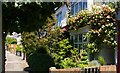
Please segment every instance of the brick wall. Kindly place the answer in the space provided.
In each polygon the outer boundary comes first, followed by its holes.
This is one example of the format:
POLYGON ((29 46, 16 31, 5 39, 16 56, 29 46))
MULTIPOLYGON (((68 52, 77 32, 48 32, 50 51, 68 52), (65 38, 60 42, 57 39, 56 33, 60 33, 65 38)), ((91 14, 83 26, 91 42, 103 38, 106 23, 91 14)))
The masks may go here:
POLYGON ((75 68, 63 69, 56 69, 55 67, 51 67, 49 70, 49 73, 85 73, 79 68, 75 68))
POLYGON ((56 69, 55 67, 51 67, 49 70, 50 73, 92 73, 90 72, 97 73, 95 72, 92 71, 98 71, 96 72, 98 73, 99 70, 100 72, 101 73, 116 73, 116 65, 104 65, 106 66, 94 67, 88 67, 83 70, 79 69, 81 68, 76 68, 62 69, 56 69), (96 70, 97 67, 98 70, 96 70), (94 68, 94 69, 93 70, 93 68, 94 68), (87 69, 87 70, 86 71, 86 69, 87 69))
POLYGON ((100 68, 100 72, 103 73, 116 73, 116 65, 104 65, 106 66, 102 66, 98 67, 100 68))

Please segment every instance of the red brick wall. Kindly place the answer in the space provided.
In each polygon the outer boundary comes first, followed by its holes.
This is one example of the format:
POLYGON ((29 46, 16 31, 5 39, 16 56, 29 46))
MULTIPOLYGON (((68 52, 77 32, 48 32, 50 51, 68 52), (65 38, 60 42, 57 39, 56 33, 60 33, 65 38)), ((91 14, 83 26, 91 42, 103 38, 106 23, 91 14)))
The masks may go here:
POLYGON ((105 66, 100 66, 99 69, 100 67, 100 72, 103 73, 109 73, 107 72, 112 73, 116 73, 116 65, 107 65, 105 66))
POLYGON ((73 68, 65 69, 61 69, 51 68, 49 69, 50 73, 83 73, 83 70, 82 72, 80 68, 73 68))
MULTIPOLYGON (((62 69, 57 69, 54 67, 52 67, 49 69, 50 73, 84 73, 84 70, 83 72, 80 68, 76 68, 62 69)), ((106 66, 102 66, 98 67, 98 68, 100 72, 101 73, 116 73, 116 65, 104 65, 106 66)), ((89 66, 89 68, 90 68, 90 67, 89 66)), ((92 68, 93 68, 93 67, 92 66, 92 68)))

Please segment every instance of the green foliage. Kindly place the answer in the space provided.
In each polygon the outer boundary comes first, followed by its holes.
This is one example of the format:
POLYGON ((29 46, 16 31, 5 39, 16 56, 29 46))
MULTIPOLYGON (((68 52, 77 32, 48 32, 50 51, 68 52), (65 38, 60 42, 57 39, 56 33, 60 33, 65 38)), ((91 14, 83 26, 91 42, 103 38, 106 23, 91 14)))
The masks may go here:
POLYGON ((36 49, 35 53, 48 54, 50 54, 50 51, 47 46, 39 45, 39 47, 40 48, 36 49))
POLYGON ((88 64, 88 54, 86 50, 81 50, 80 53, 80 57, 79 61, 77 56, 77 66, 81 68, 83 68, 87 66, 88 64))
POLYGON ((90 42, 86 44, 85 44, 87 52, 91 54, 92 54, 99 51, 97 48, 97 47, 95 43, 90 43, 90 42))
POLYGON ((17 39, 9 37, 6 38, 6 43, 9 44, 17 44, 17 39))
MULTIPOLYGON (((63 39, 65 38, 63 34, 62 36, 62 32, 60 27, 54 27, 54 29, 52 29, 55 22, 55 19, 52 20, 51 18, 48 18, 46 22, 47 25, 42 27, 42 29, 38 29, 40 30, 36 32, 39 32, 41 34, 44 32, 48 33, 47 34, 43 36, 44 35, 40 35, 33 32, 23 32, 22 35, 22 43, 25 48, 26 52, 27 50, 28 56, 28 60, 29 58, 32 54, 38 53, 41 54, 45 54, 49 55, 50 54, 53 59, 55 63, 55 66, 58 68, 65 68, 78 67, 82 67, 86 66, 88 61, 87 61, 88 59, 86 58, 88 58, 86 54, 88 53, 84 52, 84 55, 83 53, 81 54, 78 53, 78 49, 76 48, 77 49, 73 49, 68 39, 63 39)), ((35 62, 33 61, 28 61, 31 62, 35 62)), ((31 67, 33 65, 32 63, 31 67)))
MULTIPOLYGON (((63 59, 65 62, 65 58, 70 57, 71 56, 71 52, 70 51, 72 47, 69 42, 68 39, 64 39, 60 41, 59 40, 58 44, 54 44, 54 45, 58 45, 54 47, 53 45, 52 53, 53 51, 52 55, 55 60, 57 66, 58 65, 63 65, 61 64, 60 64, 63 59)), ((62 68, 62 67, 63 66, 59 67, 62 68)))
POLYGON ((90 67, 95 66, 100 66, 99 62, 96 60, 94 60, 88 63, 89 68, 90 67))
POLYGON ((117 46, 117 42, 115 37, 117 36, 117 26, 115 14, 116 14, 114 6, 113 7, 110 3, 109 5, 103 5, 100 7, 101 6, 94 5, 91 11, 85 10, 79 12, 76 16, 71 16, 68 20, 69 22, 68 27, 69 25, 69 30, 78 30, 80 27, 87 26, 87 25, 90 26, 90 30, 88 32, 86 36, 89 37, 89 43, 87 44, 86 45, 87 50, 88 48, 88 52, 93 53, 98 52, 102 44, 104 44, 108 46, 110 47, 108 48, 113 48, 114 50, 117 46))
POLYGON ((76 48, 72 49, 72 46, 70 44, 68 39, 64 39, 60 41, 59 40, 59 44, 57 50, 53 51, 52 55, 54 59, 56 66, 58 66, 58 68, 67 68, 78 67, 82 68, 86 66, 87 66, 88 60, 88 56, 86 55, 88 55, 86 51, 85 50, 80 52, 81 53, 78 53, 78 49, 76 48))
POLYGON ((55 13, 54 12, 54 8, 61 6, 61 2, 57 3, 59 2, 48 2, 50 3, 44 2, 26 2, 28 3, 22 2, 23 3, 19 2, 2 2, 2 7, 3 15, 2 13, 3 17, 2 19, 3 27, 3 32, 7 32, 6 33, 15 31, 16 32, 20 32, 25 31, 29 32, 31 31, 35 31, 42 27, 46 21, 47 17, 51 17, 51 14, 55 13), (9 14, 6 13, 10 12, 9 13, 9 14))
MULTIPOLYGON (((54 66, 54 62, 50 55, 50 50, 49 50, 47 45, 45 45, 45 42, 44 44, 42 43, 41 42, 38 36, 39 35, 37 35, 33 32, 23 32, 22 35, 22 43, 24 47, 27 54, 27 61, 29 66, 32 71, 43 71, 47 73, 48 73, 50 67, 53 66, 54 66)), ((43 42, 45 41, 41 41, 43 42)))
POLYGON ((69 68, 76 67, 76 63, 72 60, 74 59, 68 58, 64 58, 64 60, 61 60, 60 66, 62 66, 64 68, 69 68))
POLYGON ((21 45, 17 45, 16 50, 17 51, 25 52, 25 50, 23 46, 21 45))
MULTIPOLYGON (((33 54, 37 53, 40 54, 44 54, 51 55, 55 63, 55 66, 58 68, 65 68, 78 67, 82 67, 86 66, 88 61, 87 52, 83 51, 83 54, 82 51, 80 55, 78 52, 78 51, 77 47, 76 49, 72 49, 72 45, 71 47, 70 43, 68 39, 63 39, 62 40, 63 36, 61 37, 62 34, 60 29, 59 27, 53 30, 49 31, 47 35, 41 38, 40 38, 32 32, 28 33, 27 32, 22 33, 22 43, 28 55, 28 60, 32 53, 33 54), (57 33, 59 34, 56 34, 57 33)), ((29 63, 32 62, 34 61, 29 61, 29 63)), ((33 65, 32 63, 31 67, 33 65)))
POLYGON ((101 56, 100 57, 99 55, 98 60, 101 65, 105 65, 106 63, 105 59, 101 56))
POLYGON ((39 47, 39 42, 38 38, 35 34, 34 32, 23 32, 22 35, 22 44, 27 54, 28 55, 36 51, 36 49, 40 48, 39 47))

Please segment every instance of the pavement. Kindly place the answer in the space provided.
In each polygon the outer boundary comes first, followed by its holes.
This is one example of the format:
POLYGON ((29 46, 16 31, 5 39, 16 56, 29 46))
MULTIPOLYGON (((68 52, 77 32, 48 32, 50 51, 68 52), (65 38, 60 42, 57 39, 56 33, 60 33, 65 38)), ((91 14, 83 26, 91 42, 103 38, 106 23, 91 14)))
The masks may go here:
POLYGON ((5 66, 5 71, 7 72, 11 72, 16 71, 20 72, 24 73, 22 72, 26 73, 28 72, 24 72, 24 68, 28 67, 27 62, 26 61, 21 59, 21 57, 17 56, 16 55, 11 53, 8 51, 6 51, 6 58, 7 60, 5 66))

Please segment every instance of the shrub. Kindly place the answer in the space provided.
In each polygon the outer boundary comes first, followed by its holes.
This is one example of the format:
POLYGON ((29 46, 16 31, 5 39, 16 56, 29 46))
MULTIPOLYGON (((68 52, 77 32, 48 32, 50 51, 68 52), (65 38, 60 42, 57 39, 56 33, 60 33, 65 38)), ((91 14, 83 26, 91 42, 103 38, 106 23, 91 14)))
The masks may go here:
POLYGON ((83 68, 87 66, 88 64, 88 52, 87 54, 86 50, 81 50, 79 55, 78 57, 77 55, 77 60, 79 56, 79 58, 79 59, 77 63, 77 67, 83 68))
POLYGON ((74 59, 69 58, 65 58, 63 61, 62 59, 60 64, 63 68, 67 68, 76 67, 76 63, 72 60, 74 59))
POLYGON ((22 35, 22 44, 26 52, 27 56, 31 55, 30 54, 35 52, 37 48, 38 50, 40 44, 39 41, 39 40, 37 36, 36 34, 35 36, 35 32, 23 32, 22 35))
POLYGON ((37 53, 46 54, 50 54, 48 47, 46 46, 39 45, 38 48, 38 50, 37 48, 35 52, 37 53))
POLYGON ((82 66, 82 68, 86 66, 88 62, 88 55, 86 51, 84 50, 79 53, 77 48, 75 48, 73 49, 71 45, 72 44, 70 44, 68 39, 64 39, 58 42, 59 43, 57 47, 59 48, 53 50, 52 56, 53 56, 55 63, 55 64, 57 67, 58 68, 65 68, 80 67, 81 68, 82 66))
POLYGON ((9 44, 16 44, 17 43, 17 39, 9 37, 6 38, 6 43, 9 44))
POLYGON ((17 51, 22 51, 23 53, 24 49, 22 45, 17 45, 16 50, 17 51))
POLYGON ((94 60, 90 62, 89 61, 88 66, 92 67, 90 66, 100 66, 99 62, 96 60, 94 60))
POLYGON ((39 53, 33 53, 33 54, 29 56, 28 61, 28 63, 30 67, 31 71, 42 71, 40 72, 44 71, 44 73, 47 72, 48 73, 50 67, 54 66, 54 64, 53 59, 49 56, 51 55, 39 53))
POLYGON ((101 56, 100 57, 99 55, 98 60, 101 65, 105 65, 106 63, 105 59, 101 56))

